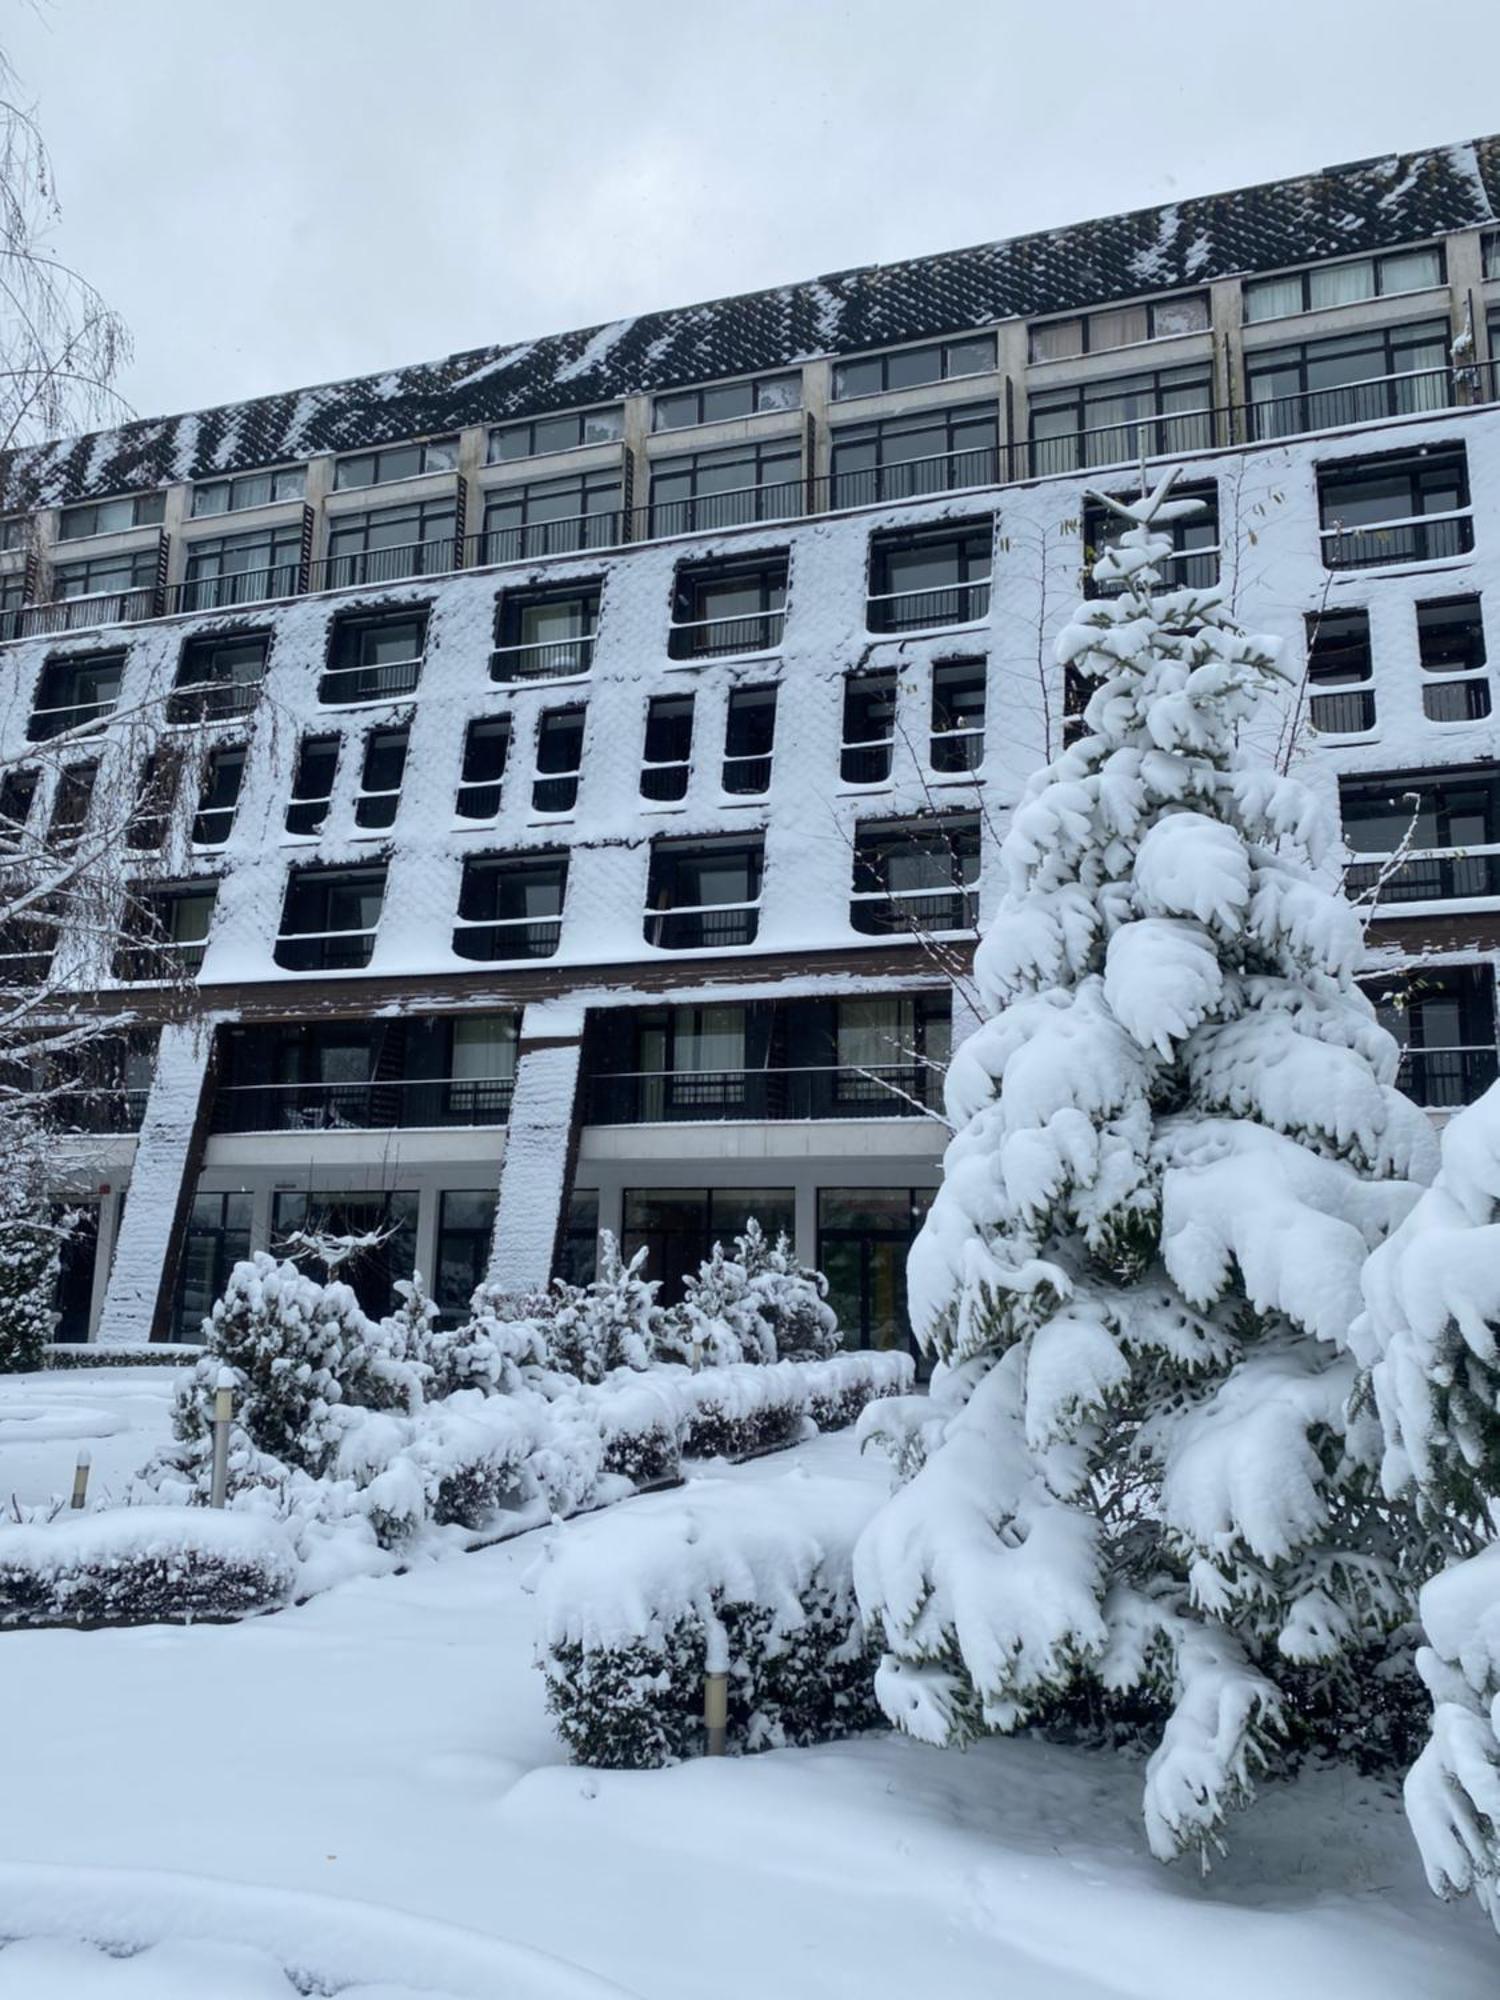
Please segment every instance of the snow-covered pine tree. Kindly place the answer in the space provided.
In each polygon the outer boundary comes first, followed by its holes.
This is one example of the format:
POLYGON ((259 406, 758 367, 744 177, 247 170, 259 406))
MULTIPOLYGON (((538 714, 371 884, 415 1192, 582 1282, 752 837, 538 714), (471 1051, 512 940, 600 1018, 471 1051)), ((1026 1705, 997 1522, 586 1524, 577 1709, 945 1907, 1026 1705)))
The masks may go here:
POLYGON ((828 1281, 822 1273, 798 1262, 790 1239, 783 1230, 768 1244, 758 1223, 750 1219, 744 1236, 735 1240, 736 1257, 750 1273, 753 1288, 761 1302, 762 1313, 772 1330, 775 1352, 772 1358, 825 1358, 838 1350, 840 1339, 837 1317, 827 1303, 828 1281))
POLYGON ((646 1280, 641 1274, 647 1253, 643 1247, 625 1262, 613 1234, 601 1230, 596 1278, 584 1288, 568 1288, 548 1328, 551 1364, 585 1382, 596 1383, 616 1367, 646 1370, 654 1359, 658 1282, 646 1280))
POLYGON ((0 1108, 0 1373, 41 1368, 52 1323, 51 1304, 59 1261, 59 1233, 50 1216, 47 1195, 47 1145, 44 1130, 23 1100, 17 1100, 0 1108))
POLYGON ((755 1285, 749 1259, 765 1248, 758 1226, 753 1221, 747 1226, 756 1233, 752 1242, 743 1237, 736 1239, 732 1255, 717 1241, 695 1276, 686 1277, 683 1303, 660 1341, 662 1351, 712 1367, 777 1360, 774 1329, 764 1312, 764 1302, 755 1285))
POLYGON ((1170 477, 1135 504, 1108 503, 1124 530, 1093 566, 1101 594, 1082 605, 1057 641, 1058 662, 1094 683, 1082 737, 1030 783, 1002 848, 1005 894, 977 952, 976 975, 990 1017, 956 1052, 946 1081, 951 1140, 941 1187, 909 1261, 912 1320, 939 1362, 931 1400, 870 1418, 907 1478, 869 1528, 857 1554, 860 1597, 887 1647, 876 1690, 893 1722, 932 1742, 1015 1728, 1083 1685, 1146 1694, 1167 1716, 1147 1769, 1143 1811, 1153 1852, 1209 1851, 1283 1718, 1278 1666, 1329 1662, 1380 1637, 1407 1609, 1399 1539, 1381 1507, 1374 1420, 1350 1421, 1350 1334, 1364 1255, 1402 1219, 1435 1161, 1427 1120, 1393 1088, 1398 1052, 1351 979, 1362 944, 1357 915, 1319 875, 1332 830, 1311 793, 1239 747, 1240 731, 1276 684, 1276 644, 1241 631, 1214 590, 1160 589, 1168 523, 1196 507, 1170 498, 1170 477))
POLYGON ((1500 1930, 1500 1084, 1443 1129, 1441 1171, 1398 1230, 1368 1260, 1363 1281, 1366 1311, 1353 1332, 1356 1349, 1368 1364, 1387 1442, 1383 1470, 1386 1489, 1394 1498, 1414 1494, 1434 1536, 1434 1564, 1450 1563, 1421 1590, 1420 1613, 1427 1644, 1416 1659, 1433 1707, 1429 1739, 1406 1779, 1406 1808, 1434 1891, 1448 1897, 1471 1890, 1500 1930))

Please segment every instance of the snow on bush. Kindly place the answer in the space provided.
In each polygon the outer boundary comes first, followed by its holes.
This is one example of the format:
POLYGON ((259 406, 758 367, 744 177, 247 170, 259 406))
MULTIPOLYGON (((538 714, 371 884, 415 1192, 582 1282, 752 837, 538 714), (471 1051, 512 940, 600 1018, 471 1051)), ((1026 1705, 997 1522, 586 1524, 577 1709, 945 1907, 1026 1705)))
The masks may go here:
POLYGON ((1472 1891, 1500 1929, 1500 1546, 1495 1537, 1500 1494, 1500 1085, 1495 1087, 1451 1120, 1441 1136, 1442 1170, 1398 1230, 1369 1259, 1362 1279, 1366 1309, 1355 1329, 1356 1344, 1367 1363, 1386 1437, 1383 1478, 1393 1500, 1415 1495, 1433 1538, 1432 1568, 1446 1555, 1453 1565, 1424 1585, 1419 1602, 1427 1644, 1416 1661, 1433 1703, 1429 1739, 1406 1780, 1406 1806, 1433 1889, 1446 1897, 1472 1891))
POLYGON ((539 1661, 546 1678, 548 1707, 574 1758, 586 1764, 631 1768, 657 1767, 700 1752, 703 1746, 703 1676, 711 1652, 728 1668, 728 1747, 733 1753, 820 1742, 876 1725, 881 1720, 871 1692, 873 1666, 852 1588, 851 1549, 878 1496, 865 1486, 794 1473, 757 1485, 751 1506, 740 1487, 713 1479, 694 1480, 684 1492, 582 1524, 549 1549, 539 1584, 539 1661))
POLYGON ((1153 1852, 1209 1851, 1286 1715, 1279 1670, 1341 1672, 1410 1613, 1403 1526, 1379 1491, 1376 1425, 1348 1414, 1356 1364, 1348 1345, 1364 1256, 1402 1220, 1434 1165, 1429 1125, 1394 1086, 1398 1052, 1352 979, 1362 945, 1359 917, 1320 877, 1331 833, 1311 792, 1240 750, 1238 734, 1276 683, 1275 645, 1239 630, 1215 590, 1158 590, 1170 523, 1195 507, 1169 498, 1170 478, 1137 504, 1114 506, 1125 531, 1093 572, 1122 590, 1083 604, 1057 641, 1058 662, 1094 682, 1083 736, 1029 786, 1002 847, 1006 892, 978 950, 975 973, 991 1016, 956 1052, 945 1085, 952 1139, 939 1192, 909 1259, 912 1319, 939 1364, 930 1403, 872 1417, 906 1479, 863 1538, 856 1567, 862 1604, 885 1636, 880 1699, 894 1722, 933 1742, 1016 1728, 1083 1686, 1160 1704, 1167 1718, 1147 1771, 1145 1813, 1153 1852))
POLYGON ((275 1522, 201 1510, 141 1506, 24 1525, 0 1523, 0 1626, 66 1621, 128 1623, 199 1617, 237 1617, 286 1603, 296 1579, 296 1565, 284 1530, 275 1522))
POLYGON ((616 1368, 648 1369, 655 1355, 656 1295, 660 1285, 641 1276, 647 1253, 644 1246, 627 1261, 622 1258, 615 1238, 607 1231, 600 1232, 597 1277, 585 1287, 555 1286, 560 1300, 548 1327, 549 1357, 552 1365, 581 1381, 595 1384, 616 1368))
POLYGON ((660 1350, 695 1365, 724 1366, 743 1361, 773 1363, 782 1358, 820 1358, 835 1352, 839 1338, 836 1318, 826 1303, 827 1281, 822 1274, 799 1264, 784 1231, 770 1244, 753 1217, 727 1253, 717 1241, 696 1275, 687 1278, 685 1301, 657 1332, 660 1350))
POLYGON ((19 1100, 0 1107, 0 1373, 41 1368, 53 1320, 51 1305, 59 1263, 59 1237, 50 1215, 45 1134, 19 1100))

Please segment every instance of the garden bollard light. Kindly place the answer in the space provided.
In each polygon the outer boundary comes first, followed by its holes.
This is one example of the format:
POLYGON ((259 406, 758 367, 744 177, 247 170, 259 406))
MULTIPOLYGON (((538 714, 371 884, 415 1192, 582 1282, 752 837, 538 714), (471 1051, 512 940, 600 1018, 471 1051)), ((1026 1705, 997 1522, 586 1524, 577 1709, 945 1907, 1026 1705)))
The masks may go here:
POLYGON ((91 1459, 89 1450, 85 1447, 79 1450, 76 1464, 70 1505, 73 1510, 82 1510, 85 1506, 91 1459))
POLYGON ((706 1754, 712 1757, 726 1755, 728 1658, 727 1637, 721 1624, 715 1619, 709 1624, 705 1656, 704 1697, 704 1716, 706 1736, 706 1754))
POLYGON ((221 1370, 215 1392, 213 1421, 211 1507, 221 1509, 225 1508, 227 1491, 227 1463, 230 1425, 232 1420, 234 1379, 231 1371, 221 1370))

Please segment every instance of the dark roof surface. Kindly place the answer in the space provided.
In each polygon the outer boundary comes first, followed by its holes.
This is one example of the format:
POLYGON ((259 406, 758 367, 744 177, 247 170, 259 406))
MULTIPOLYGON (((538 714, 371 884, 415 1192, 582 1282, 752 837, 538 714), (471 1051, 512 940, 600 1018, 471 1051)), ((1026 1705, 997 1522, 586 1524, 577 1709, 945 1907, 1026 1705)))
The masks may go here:
POLYGON ((1390 247, 1490 223, 1500 217, 1500 136, 1344 165, 1305 176, 899 263, 863 267, 797 284, 500 347, 477 349, 434 362, 168 418, 147 420, 18 454, 9 505, 24 505, 118 493, 501 420, 958 331, 1006 318, 1057 312, 1252 271, 1390 247))

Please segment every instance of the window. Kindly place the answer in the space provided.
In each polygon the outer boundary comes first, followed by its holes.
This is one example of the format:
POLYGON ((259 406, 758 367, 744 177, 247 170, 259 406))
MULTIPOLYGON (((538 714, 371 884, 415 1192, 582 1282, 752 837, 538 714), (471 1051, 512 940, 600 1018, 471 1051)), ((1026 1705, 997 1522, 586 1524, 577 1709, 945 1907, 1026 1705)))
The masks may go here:
POLYGON ((669 656, 674 659, 700 658, 770 651, 781 645, 788 583, 788 560, 782 556, 739 564, 714 563, 685 566, 678 571, 674 593, 673 623, 669 635, 669 656))
POLYGON ((659 840, 652 844, 644 933, 647 943, 670 951, 748 946, 757 937, 763 857, 763 838, 759 837, 691 842, 659 840))
POLYGON ((278 966, 295 971, 331 971, 363 968, 370 962, 385 891, 386 871, 384 865, 358 869, 294 868, 290 871, 274 958, 278 966))
POLYGON ((578 706, 544 712, 539 720, 536 743, 536 772, 532 793, 532 810, 539 814, 570 814, 576 804, 583 747, 585 707, 578 706))
POLYGON ((194 517, 210 516, 246 510, 280 502, 294 501, 305 497, 306 466, 293 466, 194 485, 192 497, 192 513, 194 517))
POLYGON ((180 755, 175 745, 152 751, 144 761, 129 825, 126 830, 127 845, 138 850, 156 850, 162 848, 168 839, 181 770, 180 755))
POLYGON ((791 1237, 795 1224, 795 1198, 793 1188, 666 1188, 623 1191, 622 1253, 627 1259, 643 1248, 647 1250, 646 1273, 662 1283, 661 1302, 674 1304, 684 1296, 686 1277, 697 1275, 699 1265, 708 1258, 715 1241, 728 1246, 753 1217, 771 1242, 782 1232, 791 1237))
POLYGON ((1482 244, 1482 276, 1486 282, 1500 279, 1500 232, 1491 232, 1484 236, 1482 244))
POLYGON ((45 896, 23 911, 0 918, 0 991, 12 993, 17 989, 27 989, 45 982, 50 972, 58 937, 67 911, 61 897, 45 896))
POLYGON ((991 334, 976 334, 956 340, 865 357, 835 364, 832 395, 836 401, 995 371, 996 365, 995 337, 991 334))
POLYGON ((452 949, 460 958, 482 962, 547 958, 557 953, 567 882, 568 857, 560 850, 501 856, 478 856, 465 859, 452 949))
POLYGON ((838 509, 993 483, 998 478, 998 419, 993 405, 968 405, 841 427, 832 436, 832 505, 838 509))
POLYGON ((1368 329, 1355 334, 1250 353, 1246 358, 1253 438, 1263 440, 1326 427, 1369 421, 1445 407, 1449 401, 1449 325, 1445 319, 1396 328, 1368 329))
MULTIPOLYGON (((1217 482, 1199 485, 1183 485, 1174 489, 1174 499, 1197 501, 1199 512, 1161 525, 1154 531, 1169 537, 1174 553, 1161 564, 1163 589, 1206 589, 1218 584, 1220 543, 1217 482)), ((1125 588, 1123 580, 1095 579, 1092 567, 1107 548, 1115 544, 1125 524, 1095 497, 1085 497, 1082 523, 1086 571, 1084 585, 1087 597, 1117 595, 1125 588)))
POLYGON ((350 1259, 339 1274, 352 1288, 364 1313, 375 1319, 389 1314, 397 1303, 396 1282, 411 1278, 414 1266, 419 1195, 409 1191, 384 1192, 278 1191, 273 1200, 272 1248, 321 1282, 325 1275, 322 1263, 287 1240, 297 1235, 369 1236, 377 1239, 371 1247, 350 1259))
POLYGON ((1329 569, 1369 568, 1396 562, 1438 560, 1470 551, 1473 546, 1466 459, 1462 446, 1403 456, 1364 461, 1346 461, 1318 468, 1318 481, 1323 561, 1329 569))
POLYGON ((341 740, 336 736, 305 736, 300 746, 293 782, 291 801, 286 808, 286 827, 288 832, 300 836, 314 836, 321 832, 329 810, 341 740))
POLYGON ((1357 855, 1379 857, 1353 864, 1346 873, 1345 889, 1356 897, 1379 888, 1374 915, 1399 914, 1402 905, 1459 899, 1485 899, 1500 896, 1500 772, 1487 768, 1433 775, 1422 773, 1340 780, 1340 809, 1346 843, 1357 855), (1409 840, 1402 863, 1390 870, 1390 858, 1409 840))
POLYGON ((1249 322, 1342 306, 1373 298, 1438 287, 1446 283, 1442 249, 1433 247, 1346 262, 1319 265, 1297 272, 1246 281, 1244 288, 1244 318, 1249 322))
POLYGON ((467 1015, 455 1018, 449 1029, 449 1078, 445 1110, 448 1116, 475 1122, 494 1122, 508 1115, 516 1069, 518 1020, 514 1013, 487 1015, 467 1015))
POLYGON ((976 771, 983 761, 986 688, 986 662, 982 659, 939 661, 932 669, 930 760, 933 770, 943 774, 976 771))
POLYGON ((456 1322, 466 1314, 474 1292, 487 1278, 498 1196, 496 1187, 478 1190, 444 1190, 440 1193, 435 1282, 432 1296, 443 1317, 456 1322))
POLYGON ((886 784, 891 778, 897 694, 897 674, 892 670, 849 672, 844 676, 842 742, 839 776, 846 784, 886 784))
MULTIPOLYGON (((635 1073, 595 1078, 590 1116, 605 1122, 647 1123, 729 1116, 765 1115, 766 1106, 757 1090, 753 1107, 747 1054, 748 1008, 733 1003, 652 1009, 639 1016, 635 1042, 635 1073)), ((760 1066, 753 1081, 759 1084, 767 1072, 760 1066)))
POLYGON ((979 824, 974 818, 946 820, 930 819, 862 826, 856 829, 851 926, 863 935, 945 932, 972 929, 977 921, 977 887, 979 872, 979 824))
POLYGON ((360 789, 355 802, 354 814, 356 826, 368 830, 389 828, 395 821, 407 758, 408 730, 404 727, 371 731, 366 737, 360 789))
POLYGON ((760 414, 798 410, 802 403, 802 382, 800 374, 788 373, 749 380, 725 383, 655 395, 653 402, 653 428, 658 431, 698 426, 760 414))
POLYGON ((1494 969, 1488 964, 1461 966, 1426 966, 1366 983, 1382 1023, 1403 1047, 1398 1083, 1416 1102, 1429 1108, 1451 1110, 1472 1102, 1496 1081, 1497 1067, 1494 969))
POLYGON ((1368 611, 1360 608, 1311 615, 1306 619, 1310 724, 1321 734, 1358 734, 1375 728, 1376 712, 1368 611))
POLYGON ((580 550, 612 546, 621 539, 622 480, 619 470, 609 469, 597 473, 491 489, 486 496, 483 534, 476 562, 497 564, 580 550))
POLYGON ((161 523, 164 515, 165 492, 150 493, 78 505, 62 509, 59 522, 58 540, 66 541, 125 531, 161 523))
POLYGON ((12 849, 17 846, 28 822, 40 775, 36 767, 18 768, 11 766, 0 779, 0 847, 12 849))
POLYGON ((115 961, 115 976, 126 981, 158 981, 197 971, 203 963, 217 892, 217 883, 200 881, 174 886, 135 885, 130 892, 125 922, 115 961))
POLYGON ((296 594, 300 584, 302 539, 300 527, 259 530, 201 540, 188 544, 186 578, 179 591, 179 607, 183 610, 211 609, 296 594))
POLYGON ((1031 475, 1047 476, 1134 459, 1209 448, 1215 443, 1211 369, 1198 365, 1081 383, 1034 393, 1029 402, 1031 475))
POLYGON ((553 589, 503 592, 497 605, 496 644, 491 657, 491 679, 504 684, 583 675, 591 670, 601 593, 599 584, 569 585, 553 589))
POLYGON ((1476 595, 1417 604, 1416 611, 1419 659, 1424 672, 1423 699, 1425 716, 1436 722, 1472 721, 1490 714, 1491 702, 1480 600, 1476 595))
POLYGON ((872 632, 897 632, 973 622, 989 615, 993 525, 989 520, 964 526, 906 534, 882 534, 871 537, 868 625, 872 632))
POLYGON ((847 1344, 858 1348, 913 1349, 907 1302, 906 1269, 909 1251, 932 1200, 932 1188, 835 1187, 818 1189, 818 1266, 829 1278, 829 1301, 836 1313, 847 1344))
POLYGON ((66 765, 59 773, 53 803, 48 835, 50 845, 61 851, 71 850, 76 844, 87 818, 99 769, 98 763, 93 760, 66 765))
POLYGON ((334 589, 451 571, 456 565, 456 506, 452 499, 415 503, 329 518, 328 558, 322 566, 323 587, 334 589))
POLYGON ((336 463, 334 481, 335 491, 381 485, 426 474, 455 471, 458 464, 458 438, 450 437, 413 444, 402 444, 340 458, 336 463))
POLYGON ((944 1075, 951 1051, 951 1003, 948 995, 839 999, 835 1019, 835 1102, 841 1115, 905 1115, 916 1107, 942 1108, 944 1075))
POLYGON ((195 1342, 203 1339, 203 1323, 225 1291, 233 1264, 250 1258, 253 1196, 250 1192, 202 1193, 195 1194, 184 1237, 177 1295, 173 1318, 173 1339, 178 1342, 195 1342))
POLYGON ((1029 359, 1033 364, 1112 350, 1120 347, 1183 334, 1208 331, 1210 324, 1209 302, 1207 293, 1192 293, 1173 298, 1117 307, 1031 326, 1029 359))
POLYGON ((491 428, 487 454, 489 462, 506 462, 619 441, 624 435, 623 407, 615 405, 582 412, 572 411, 491 428))
POLYGON ((652 697, 648 705, 640 786, 642 798, 658 802, 673 802, 684 798, 689 783, 694 701, 692 694, 681 696, 652 697))
POLYGON ((247 715, 255 704, 256 693, 265 674, 269 648, 269 634, 230 634, 194 637, 185 641, 179 661, 175 685, 166 705, 167 722, 190 723, 247 715))
POLYGON ((506 717, 471 720, 466 730, 460 783, 455 802, 455 813, 462 818, 480 820, 493 819, 500 810, 503 779, 510 741, 510 720, 506 717))
POLYGON ((213 848, 224 846, 231 831, 244 776, 246 753, 243 745, 219 744, 211 751, 204 770, 197 809, 191 832, 194 847, 213 848))
POLYGON ((0 520, 0 552, 10 552, 23 550, 26 546, 29 517, 24 515, 16 515, 0 520))
POLYGON ((414 693, 420 681, 427 629, 427 612, 419 610, 344 615, 335 620, 331 635, 327 669, 320 680, 318 698, 324 705, 394 699, 414 693))
POLYGON ((759 520, 783 519, 804 509, 801 440, 778 440, 761 444, 745 444, 651 463, 651 534, 668 535, 734 526, 759 520))
POLYGON ((736 688, 730 691, 727 707, 722 786, 724 793, 739 797, 762 795, 770 788, 777 704, 777 686, 773 685, 736 688))
POLYGON ((71 627, 147 616, 154 606, 159 554, 152 548, 56 565, 52 572, 53 602, 76 603, 79 609, 64 622, 71 627))
POLYGON ((124 668, 124 653, 116 653, 48 660, 41 670, 27 732, 30 741, 44 741, 75 730, 101 725, 118 704, 124 668))

